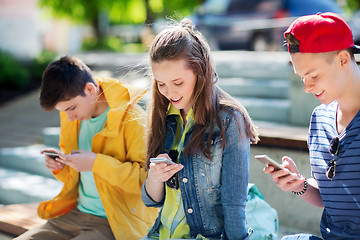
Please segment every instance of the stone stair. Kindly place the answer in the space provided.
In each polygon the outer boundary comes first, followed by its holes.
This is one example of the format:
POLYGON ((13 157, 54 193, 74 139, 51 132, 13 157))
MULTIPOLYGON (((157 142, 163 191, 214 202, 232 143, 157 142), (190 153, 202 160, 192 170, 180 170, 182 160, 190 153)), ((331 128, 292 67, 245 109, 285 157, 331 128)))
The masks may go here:
MULTIPOLYGON (((267 121, 285 124, 291 124, 290 110, 291 106, 290 94, 291 86, 291 77, 293 77, 293 71, 290 62, 290 58, 288 52, 257 52, 235 51, 220 51, 212 53, 216 65, 216 69, 219 76, 218 85, 227 92, 239 100, 247 109, 251 117, 256 121, 267 121)), ((77 56, 89 65, 92 70, 99 71, 106 69, 115 74, 116 78, 124 80, 123 76, 128 76, 133 83, 135 78, 144 78, 143 73, 150 69, 146 54, 134 54, 123 56, 113 53, 107 53, 101 59, 94 54, 80 54, 77 56), (122 77, 116 76, 117 74, 122 77)), ((148 81, 142 81, 141 87, 149 88, 150 84, 148 81)), ((304 123, 299 125, 308 125, 308 119, 305 119, 304 123)))
POLYGON ((229 54, 230 53, 217 52, 215 58, 219 78, 218 85, 224 90, 241 102, 248 111, 253 120, 258 121, 263 121, 280 123, 285 124, 289 123, 289 117, 291 104, 289 99, 290 85, 290 79, 292 70, 287 53, 280 52, 269 55, 265 53, 257 52, 240 52, 229 54))
POLYGON ((40 144, 32 145, 23 147, 5 148, 0 149, 0 204, 28 203, 37 202, 53 198, 61 191, 62 183, 54 179, 51 172, 45 167, 44 158, 39 152, 46 147, 56 147, 57 144, 54 146, 54 139, 59 137, 56 134, 56 128, 44 128, 44 145, 40 144))

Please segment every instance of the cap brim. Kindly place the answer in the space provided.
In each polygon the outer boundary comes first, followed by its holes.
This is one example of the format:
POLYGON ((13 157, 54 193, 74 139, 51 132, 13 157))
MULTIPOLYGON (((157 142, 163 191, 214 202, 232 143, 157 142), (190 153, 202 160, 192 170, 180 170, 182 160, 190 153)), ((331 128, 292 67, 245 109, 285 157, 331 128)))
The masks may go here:
POLYGON ((356 54, 360 53, 360 46, 356 45, 352 46, 351 48, 354 54, 356 54))

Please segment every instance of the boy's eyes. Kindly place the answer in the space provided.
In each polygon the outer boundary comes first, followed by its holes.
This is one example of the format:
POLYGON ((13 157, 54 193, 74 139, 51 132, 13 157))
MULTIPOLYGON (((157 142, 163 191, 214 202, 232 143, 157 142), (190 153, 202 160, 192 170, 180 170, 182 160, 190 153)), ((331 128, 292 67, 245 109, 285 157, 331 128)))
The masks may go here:
MULTIPOLYGON (((314 75, 316 76, 311 76, 310 75, 311 79, 316 80, 318 77, 318 75, 314 75)), ((307 78, 304 77, 300 79, 304 82, 305 82, 305 79, 307 78)))

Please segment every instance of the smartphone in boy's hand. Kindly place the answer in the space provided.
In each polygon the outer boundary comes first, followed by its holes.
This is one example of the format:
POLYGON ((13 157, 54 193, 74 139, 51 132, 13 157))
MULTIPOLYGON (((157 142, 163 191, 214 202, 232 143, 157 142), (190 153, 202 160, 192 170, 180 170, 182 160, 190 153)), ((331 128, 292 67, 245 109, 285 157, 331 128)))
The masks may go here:
MULTIPOLYGON (((273 166, 275 171, 280 170, 285 170, 285 168, 277 162, 266 155, 256 155, 255 158, 256 159, 258 160, 267 166, 273 166)), ((291 174, 293 173, 289 171, 289 174, 291 174)), ((300 179, 299 175, 298 178, 299 179, 300 179)))
POLYGON ((43 151, 42 154, 47 155, 54 159, 58 158, 59 157, 58 153, 57 153, 53 151, 43 151))
POLYGON ((268 166, 273 166, 275 171, 280 170, 284 170, 284 167, 282 166, 277 162, 266 155, 256 155, 255 158, 256 159, 263 163, 264 164, 268 166))

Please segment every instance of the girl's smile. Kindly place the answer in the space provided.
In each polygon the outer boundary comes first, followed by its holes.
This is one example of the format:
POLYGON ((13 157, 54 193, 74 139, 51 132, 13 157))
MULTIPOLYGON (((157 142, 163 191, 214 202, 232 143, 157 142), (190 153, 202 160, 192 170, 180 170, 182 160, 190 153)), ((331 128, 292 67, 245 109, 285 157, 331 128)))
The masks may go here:
POLYGON ((170 101, 174 104, 179 103, 182 99, 184 97, 182 97, 178 99, 170 99, 170 101))
POLYGON ((168 99, 174 106, 176 108, 184 111, 182 112, 186 115, 189 110, 192 106, 192 99, 195 86, 196 82, 196 76, 193 71, 188 68, 187 63, 184 59, 178 59, 174 60, 166 60, 159 62, 152 62, 151 64, 154 77, 155 80, 160 93, 168 99))

